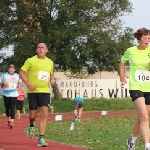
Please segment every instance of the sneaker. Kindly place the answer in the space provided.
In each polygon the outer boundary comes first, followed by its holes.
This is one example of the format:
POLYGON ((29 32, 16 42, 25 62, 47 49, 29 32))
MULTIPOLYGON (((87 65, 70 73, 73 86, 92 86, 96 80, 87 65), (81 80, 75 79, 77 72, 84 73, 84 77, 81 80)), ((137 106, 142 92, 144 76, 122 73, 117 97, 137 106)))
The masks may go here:
POLYGON ((44 138, 42 138, 38 140, 38 142, 37 146, 40 147, 47 147, 48 145, 48 143, 46 143, 44 138))
POLYGON ((74 121, 78 121, 78 116, 75 116, 74 119, 74 121))
POLYGON ((132 138, 128 138, 130 139, 127 139, 126 143, 128 148, 128 150, 135 150, 135 143, 131 143, 132 138))
POLYGON ((33 138, 34 136, 34 127, 29 127, 28 132, 27 130, 27 134, 29 138, 33 138))
POLYGON ((80 122, 80 118, 79 117, 78 122, 80 122))
POLYGON ((20 119, 20 116, 19 115, 15 118, 20 119))
POLYGON ((9 128, 12 129, 14 125, 14 123, 12 121, 9 125, 9 128))
POLYGON ((12 122, 8 121, 7 126, 10 127, 10 123, 12 122))

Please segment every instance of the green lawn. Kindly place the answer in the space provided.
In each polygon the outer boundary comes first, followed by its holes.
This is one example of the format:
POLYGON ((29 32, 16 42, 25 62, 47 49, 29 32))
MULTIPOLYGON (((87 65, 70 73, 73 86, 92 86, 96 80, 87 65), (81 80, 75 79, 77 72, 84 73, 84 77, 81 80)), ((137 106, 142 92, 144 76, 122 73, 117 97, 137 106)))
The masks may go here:
MULTIPOLYGON (((132 102, 130 98, 114 99, 99 98, 95 99, 94 98, 92 99, 86 99, 84 102, 84 111, 97 111, 114 110, 133 110, 135 109, 132 102)), ((72 112, 72 106, 73 102, 72 100, 68 100, 64 99, 65 100, 52 100, 52 105, 53 105, 55 109, 55 113, 61 113, 72 112)), ((0 100, 0 114, 3 114, 5 112, 4 107, 4 105, 3 100, 0 100)), ((26 99, 24 102, 24 107, 28 113, 28 103, 26 99)))
MULTIPOLYGON (((77 146, 82 147, 86 147, 90 149, 91 150, 120 150, 127 149, 125 141, 131 135, 133 127, 134 122, 137 116, 133 115, 126 115, 124 116, 104 116, 97 118, 88 118, 84 119, 80 122, 75 122, 75 126, 74 130, 70 131, 69 130, 71 123, 71 122, 67 120, 65 121, 60 121, 52 122, 48 123, 47 129, 46 133, 45 138, 50 140, 77 146)), ((142 150, 144 145, 142 141, 141 136, 139 136, 136 146, 138 148, 135 150, 142 150)), ((35 132, 38 137, 38 131, 37 126, 35 132)))

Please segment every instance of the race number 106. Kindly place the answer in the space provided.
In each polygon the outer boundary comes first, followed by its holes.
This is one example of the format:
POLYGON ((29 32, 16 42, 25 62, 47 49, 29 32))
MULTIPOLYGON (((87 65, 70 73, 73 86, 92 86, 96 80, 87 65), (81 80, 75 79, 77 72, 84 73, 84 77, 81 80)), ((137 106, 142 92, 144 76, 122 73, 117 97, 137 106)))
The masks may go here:
POLYGON ((150 82, 150 71, 143 70, 139 70, 135 72, 135 77, 136 81, 141 82, 150 82))
POLYGON ((150 81, 150 76, 148 75, 147 75, 142 74, 137 76, 138 78, 137 77, 138 81, 145 82, 150 81))

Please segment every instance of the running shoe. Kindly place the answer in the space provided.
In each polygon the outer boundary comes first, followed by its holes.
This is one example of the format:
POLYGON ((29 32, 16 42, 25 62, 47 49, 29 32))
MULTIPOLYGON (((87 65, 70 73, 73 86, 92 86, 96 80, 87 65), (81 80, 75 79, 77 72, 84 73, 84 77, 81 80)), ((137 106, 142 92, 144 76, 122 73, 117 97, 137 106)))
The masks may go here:
POLYGON ((74 116, 74 121, 78 121, 78 116, 74 116))
POLYGON ((10 127, 10 123, 12 122, 8 121, 7 126, 10 127))
POLYGON ((47 147, 48 145, 48 143, 46 143, 44 138, 43 137, 39 139, 38 142, 37 146, 40 147, 47 147))
POLYGON ((12 129, 14 125, 14 123, 12 121, 9 125, 9 128, 12 129))
POLYGON ((126 143, 128 148, 128 150, 135 150, 135 143, 131 143, 132 138, 128 138, 130 139, 127 139, 126 143))
POLYGON ((34 136, 34 127, 29 127, 28 132, 27 130, 27 134, 29 138, 33 138, 34 136))
POLYGON ((19 115, 15 118, 20 119, 20 116, 19 115))

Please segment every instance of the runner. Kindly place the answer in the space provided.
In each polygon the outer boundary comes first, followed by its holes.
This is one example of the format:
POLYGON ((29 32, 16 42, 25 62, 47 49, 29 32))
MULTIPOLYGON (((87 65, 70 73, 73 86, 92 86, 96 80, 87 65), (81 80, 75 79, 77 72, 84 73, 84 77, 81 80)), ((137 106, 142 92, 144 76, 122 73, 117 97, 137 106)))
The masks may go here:
POLYGON ((20 119, 20 113, 26 114, 25 113, 25 108, 23 108, 24 101, 26 93, 23 87, 20 85, 18 89, 19 95, 17 98, 16 106, 17 112, 17 119, 20 119))
POLYGON ((130 63, 130 69, 129 90, 130 96, 132 99, 133 103, 135 107, 138 112, 137 119, 134 126, 132 136, 127 141, 128 150, 132 150, 135 149, 135 144, 137 137, 141 130, 142 137, 145 144, 145 150, 150 150, 149 133, 149 118, 148 113, 150 109, 150 72, 149 74, 150 66, 150 48, 148 45, 150 41, 150 30, 149 30, 145 28, 142 28, 137 30, 134 34, 134 36, 137 40, 139 44, 137 45, 139 46, 134 46, 127 49, 125 53, 122 57, 121 59, 119 69, 120 67, 120 80, 122 84, 122 85, 127 82, 124 69, 125 65, 125 64, 128 60, 130 63))
POLYGON ((82 115, 83 107, 83 100, 84 102, 83 98, 79 97, 76 97, 73 102, 73 107, 74 117, 74 121, 80 121, 82 115))
POLYGON ((19 95, 18 90, 18 86, 21 81, 19 77, 19 74, 15 73, 16 68, 15 67, 12 63, 8 68, 8 72, 5 73, 1 75, 0 82, 3 86, 3 93, 4 103, 5 107, 6 115, 8 118, 8 127, 11 128, 14 126, 15 109, 16 102, 17 100, 17 96, 19 95))
POLYGON ((41 120, 40 118, 39 132, 40 136, 39 137, 37 146, 44 147, 45 147, 48 145, 45 141, 44 136, 46 128, 47 123, 48 111, 48 105, 50 101, 50 92, 49 81, 53 87, 55 83, 53 71, 53 61, 46 57, 46 53, 48 52, 47 45, 46 47, 45 43, 38 43, 36 51, 37 55, 27 59, 24 64, 21 68, 20 73, 19 73, 21 78, 27 86, 28 87, 27 94, 28 92, 29 107, 30 111, 29 118, 30 125, 29 128, 28 133, 27 133, 30 138, 33 138, 34 134, 34 124, 37 114, 37 110, 39 106, 40 108, 40 114, 41 120), (28 72, 28 77, 27 79, 26 72, 28 72))

